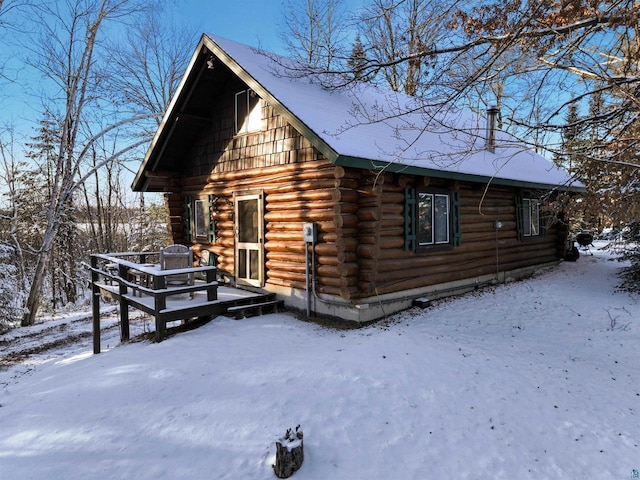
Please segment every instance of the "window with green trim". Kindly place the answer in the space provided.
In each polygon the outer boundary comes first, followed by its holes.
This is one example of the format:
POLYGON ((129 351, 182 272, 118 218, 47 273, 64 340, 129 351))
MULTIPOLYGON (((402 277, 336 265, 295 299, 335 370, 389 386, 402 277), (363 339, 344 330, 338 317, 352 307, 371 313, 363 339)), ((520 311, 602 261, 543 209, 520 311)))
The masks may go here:
POLYGON ((451 192, 440 189, 405 189, 405 250, 426 251, 430 249, 441 247, 451 247, 461 245, 459 196, 459 192, 451 192))
POLYGON ((450 244, 450 198, 448 194, 438 193, 418 192, 418 246, 421 247, 446 244, 450 244))
POLYGON ((539 200, 530 198, 522 198, 522 233, 524 237, 539 236, 541 231, 540 226, 540 204, 539 200))
POLYGON ((207 230, 205 210, 205 205, 203 200, 197 199, 194 202, 194 227, 195 235, 197 239, 207 239, 207 230))

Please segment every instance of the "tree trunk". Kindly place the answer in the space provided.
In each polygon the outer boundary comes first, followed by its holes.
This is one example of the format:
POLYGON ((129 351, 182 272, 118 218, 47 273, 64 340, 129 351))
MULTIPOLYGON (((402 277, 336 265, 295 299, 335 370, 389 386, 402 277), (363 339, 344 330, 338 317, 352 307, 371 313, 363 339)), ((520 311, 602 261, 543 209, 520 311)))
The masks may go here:
POLYGON ((25 312, 21 322, 21 326, 32 326, 38 309, 38 304, 41 294, 46 267, 49 257, 49 255, 45 245, 43 245, 41 253, 38 257, 31 284, 28 297, 25 306, 25 312))

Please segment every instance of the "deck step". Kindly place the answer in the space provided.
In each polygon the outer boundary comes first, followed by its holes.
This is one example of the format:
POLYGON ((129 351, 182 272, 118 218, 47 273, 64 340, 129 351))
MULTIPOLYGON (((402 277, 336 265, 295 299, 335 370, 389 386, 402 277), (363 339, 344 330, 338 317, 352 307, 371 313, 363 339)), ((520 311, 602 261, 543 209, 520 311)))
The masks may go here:
POLYGON ((235 316, 235 319, 240 319, 253 316, 257 316, 269 313, 278 313, 284 306, 284 300, 268 300, 266 301, 262 301, 237 305, 231 306, 227 308, 227 312, 233 316, 235 316))

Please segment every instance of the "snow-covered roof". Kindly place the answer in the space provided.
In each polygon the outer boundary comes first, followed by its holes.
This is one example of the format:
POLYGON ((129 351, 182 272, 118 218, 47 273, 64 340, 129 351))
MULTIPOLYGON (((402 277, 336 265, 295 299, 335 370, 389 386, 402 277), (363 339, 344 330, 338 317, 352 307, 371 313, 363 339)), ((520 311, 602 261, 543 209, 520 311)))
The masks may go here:
MULTIPOLYGON (((204 34, 193 58, 203 52, 203 46, 228 67, 261 97, 277 107, 281 114, 335 164, 360 168, 384 169, 420 175, 541 188, 582 189, 583 185, 573 180, 567 173, 514 137, 502 131, 496 131, 496 145, 493 153, 485 148, 486 118, 470 112, 451 108, 432 109, 421 106, 417 99, 395 92, 385 91, 367 83, 354 83, 345 88, 327 89, 315 78, 302 77, 286 66, 292 62, 243 44, 213 35, 204 34)), ((145 161, 138 176, 143 172, 145 161)))

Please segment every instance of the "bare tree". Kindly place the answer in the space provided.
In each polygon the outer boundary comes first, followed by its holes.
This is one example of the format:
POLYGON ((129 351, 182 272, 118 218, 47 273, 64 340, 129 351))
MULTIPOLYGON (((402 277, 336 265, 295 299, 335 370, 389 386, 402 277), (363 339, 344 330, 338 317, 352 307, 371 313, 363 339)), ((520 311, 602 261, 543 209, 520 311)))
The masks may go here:
POLYGON ((105 24, 112 20, 123 20, 138 10, 139 6, 132 0, 77 0, 63 5, 46 3, 38 4, 33 11, 42 33, 42 38, 37 48, 31 48, 39 60, 33 65, 58 88, 62 98, 62 103, 51 106, 50 111, 58 111, 59 129, 54 161, 49 205, 44 213, 46 218, 41 247, 38 253, 22 321, 22 325, 30 325, 34 321, 44 280, 44 274, 49 264, 56 237, 60 229, 64 213, 75 192, 91 174, 93 170, 146 142, 147 138, 133 141, 99 164, 86 170, 85 165, 86 158, 96 140, 115 131, 123 125, 132 122, 136 117, 120 118, 114 117, 113 123, 97 133, 92 133, 87 120, 91 107, 101 107, 105 115, 109 113, 108 106, 98 96, 101 79, 97 51, 101 33, 105 24))
POLYGON ((287 0, 283 6, 284 12, 280 36, 283 43, 292 54, 295 59, 304 64, 320 70, 328 70, 335 67, 344 60, 343 47, 347 32, 347 23, 343 0, 287 0))
POLYGON ((197 33, 188 27, 181 27, 171 23, 166 12, 159 9, 145 11, 137 28, 128 30, 126 41, 112 43, 109 49, 111 53, 107 63, 110 72, 108 90, 115 103, 129 106, 137 113, 156 113, 152 127, 154 133, 181 79, 191 54, 191 47, 197 40, 197 33))
POLYGON ((453 3, 439 0, 373 0, 359 15, 359 30, 366 46, 368 65, 371 72, 363 71, 364 75, 371 77, 375 73, 381 73, 387 85, 393 91, 401 91, 412 96, 424 94, 430 83, 429 67, 434 66, 430 58, 422 53, 433 48, 445 31, 445 21, 453 3), (398 62, 401 58, 406 60, 398 62))

